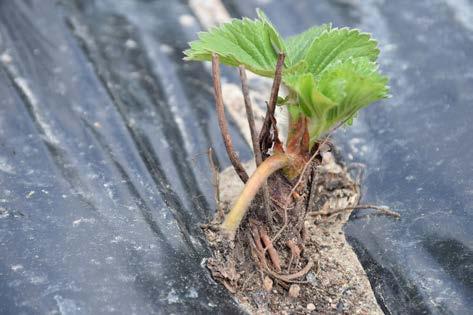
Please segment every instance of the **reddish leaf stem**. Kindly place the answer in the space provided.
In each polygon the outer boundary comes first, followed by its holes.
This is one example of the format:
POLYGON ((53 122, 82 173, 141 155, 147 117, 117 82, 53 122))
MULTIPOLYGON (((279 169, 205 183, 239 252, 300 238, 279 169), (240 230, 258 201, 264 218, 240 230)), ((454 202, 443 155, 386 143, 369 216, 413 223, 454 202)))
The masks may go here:
POLYGON ((227 120, 226 122, 225 116, 223 100, 220 77, 220 71, 219 58, 217 54, 213 53, 212 56, 212 74, 215 96, 217 116, 218 116, 218 121, 222 136, 226 149, 229 158, 235 170, 243 182, 246 183, 249 177, 246 171, 243 167, 234 149, 233 145, 228 129, 227 120))

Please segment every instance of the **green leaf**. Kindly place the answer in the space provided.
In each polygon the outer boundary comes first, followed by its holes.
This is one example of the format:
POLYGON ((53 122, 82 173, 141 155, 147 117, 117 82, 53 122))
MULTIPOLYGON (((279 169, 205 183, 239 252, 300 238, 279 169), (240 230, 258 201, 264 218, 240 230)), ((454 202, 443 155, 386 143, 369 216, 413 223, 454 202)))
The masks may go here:
POLYGON ((313 75, 309 73, 292 75, 285 78, 285 83, 293 92, 298 98, 294 101, 299 107, 301 112, 309 118, 309 132, 312 144, 322 133, 326 132, 340 122, 350 122, 358 110, 380 99, 387 97, 387 78, 379 74, 377 65, 365 57, 360 58, 350 58, 343 62, 336 63, 327 68, 318 79, 313 75))
POLYGON ((313 75, 309 73, 305 73, 303 74, 288 76, 285 80, 288 87, 295 91, 297 98, 297 102, 299 105, 301 110, 307 117, 316 119, 318 120, 323 119, 325 113, 331 108, 336 105, 335 103, 317 90, 315 80, 313 75))
POLYGON ((266 26, 269 33, 270 39, 273 46, 273 48, 278 54, 282 52, 282 53, 286 53, 286 49, 285 44, 282 38, 279 34, 274 26, 264 12, 258 8, 259 9, 256 9, 258 17, 266 26))
POLYGON ((331 24, 324 24, 320 26, 313 27, 299 34, 289 37, 285 40, 285 44, 287 51, 287 59, 289 60, 289 64, 293 65, 305 59, 306 53, 307 55, 307 50, 312 44, 322 33, 331 30, 331 24))
POLYGON ((242 64, 249 70, 260 75, 270 77, 274 75, 278 52, 284 49, 283 42, 268 19, 264 15, 262 20, 252 20, 245 18, 241 20, 235 19, 228 23, 199 34, 199 39, 190 43, 190 48, 183 53, 186 55, 185 60, 192 60, 207 61, 211 60, 212 53, 217 53, 222 63, 232 66, 238 66, 242 64))
POLYGON ((340 63, 350 58, 365 57, 372 61, 376 61, 380 51, 377 47, 377 42, 371 38, 369 34, 358 31, 360 30, 344 28, 340 29, 336 28, 325 32, 315 39, 307 50, 304 59, 308 65, 308 71, 317 76, 318 76, 329 66, 333 63, 340 63))
POLYGON ((371 61, 367 58, 351 58, 342 63, 326 70, 321 77, 317 88, 322 93, 337 103, 337 105, 328 111, 325 119, 328 125, 332 126, 341 121, 350 120, 358 111, 374 102, 387 97, 388 93, 387 83, 388 79, 379 73, 377 64, 371 61))
POLYGON ((278 96, 277 98, 276 105, 278 106, 282 106, 287 105, 289 100, 288 96, 284 97, 278 96))
POLYGON ((368 34, 355 29, 341 28, 332 28, 330 24, 319 26, 283 40, 272 23, 262 11, 257 10, 258 19, 254 20, 247 19, 235 20, 199 34, 199 39, 190 43, 190 48, 184 52, 187 60, 211 60, 212 53, 218 54, 222 63, 232 66, 244 65, 247 69, 262 76, 273 77, 275 69, 278 53, 282 52, 286 55, 282 81, 289 89, 289 95, 285 98, 278 98, 278 105, 287 105, 291 119, 303 115, 309 118, 309 132, 312 145, 322 133, 326 132, 340 122, 351 123, 358 111, 369 104, 387 96, 387 78, 379 74, 376 62, 379 52, 376 41, 368 34))

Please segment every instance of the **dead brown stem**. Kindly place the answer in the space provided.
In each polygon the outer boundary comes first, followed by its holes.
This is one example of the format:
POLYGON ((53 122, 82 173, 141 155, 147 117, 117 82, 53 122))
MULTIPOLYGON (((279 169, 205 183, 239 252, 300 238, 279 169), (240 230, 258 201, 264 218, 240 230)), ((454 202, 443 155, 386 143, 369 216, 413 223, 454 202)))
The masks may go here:
POLYGON ((242 180, 245 184, 249 177, 246 171, 243 167, 234 149, 228 128, 227 122, 225 116, 222 91, 221 89, 220 74, 219 56, 213 52, 212 57, 212 76, 214 87, 214 91, 216 104, 216 108, 218 120, 219 125, 224 143, 226 148, 227 154, 234 168, 241 180, 242 180))
POLYGON ((249 92, 248 82, 244 65, 239 65, 239 72, 242 89, 243 96, 244 100, 247 119, 249 126, 252 143, 256 164, 258 167, 262 162, 261 148, 260 148, 258 140, 258 135, 256 130, 253 110, 249 92))
POLYGON ((279 53, 273 82, 270 97, 266 114, 263 124, 262 128, 259 135, 259 142, 262 153, 266 153, 266 152, 272 145, 272 140, 270 134, 272 123, 272 119, 274 119, 274 113, 276 105, 280 84, 281 84, 282 72, 285 57, 284 53, 279 53))

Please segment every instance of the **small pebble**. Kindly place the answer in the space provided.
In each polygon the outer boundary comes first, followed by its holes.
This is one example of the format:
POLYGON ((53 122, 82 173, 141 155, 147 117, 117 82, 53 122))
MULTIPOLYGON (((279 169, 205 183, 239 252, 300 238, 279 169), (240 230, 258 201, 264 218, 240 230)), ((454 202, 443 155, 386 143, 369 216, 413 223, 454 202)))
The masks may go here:
POLYGON ((289 291, 289 296, 293 298, 297 298, 299 296, 300 292, 300 286, 296 284, 294 284, 290 286, 289 291))
POLYGON ((316 310, 315 309, 315 305, 312 303, 308 303, 306 308, 310 311, 316 310))
POLYGON ((311 272, 308 273, 306 278, 308 282, 312 284, 314 286, 318 285, 317 284, 317 278, 315 273, 311 271, 311 272))
POLYGON ((12 62, 12 58, 8 53, 4 53, 0 56, 0 60, 5 64, 10 64, 12 62))
POLYGON ((264 288, 267 292, 271 292, 273 286, 273 282, 272 279, 267 276, 266 276, 263 281, 263 286, 264 288))

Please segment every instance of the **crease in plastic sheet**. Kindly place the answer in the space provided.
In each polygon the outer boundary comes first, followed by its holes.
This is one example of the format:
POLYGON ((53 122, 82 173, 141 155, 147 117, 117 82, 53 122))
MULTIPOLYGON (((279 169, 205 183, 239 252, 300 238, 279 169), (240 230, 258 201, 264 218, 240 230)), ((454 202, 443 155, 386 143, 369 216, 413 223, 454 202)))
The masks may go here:
MULTIPOLYGON (((207 92, 191 99, 195 85, 176 79, 190 69, 160 51, 153 55, 162 41, 159 36, 146 38, 131 33, 133 24, 111 12, 102 12, 103 23, 92 25, 80 24, 92 17, 74 7, 59 6, 49 1, 20 1, 1 4, 0 23, 2 59, 0 85, 2 96, 0 136, 2 151, 2 160, 1 189, 0 247, 3 254, 0 264, 0 312, 5 313, 119 313, 223 312, 236 313, 240 312, 228 294, 211 280, 201 261, 208 255, 198 225, 207 220, 214 206, 206 154, 208 147, 214 146, 220 165, 225 165, 224 152, 213 143, 218 141, 211 94, 207 92), (113 45, 121 51, 128 50, 123 59, 106 49, 113 45)), ((243 151, 247 149, 241 136, 233 129, 236 146, 243 151)), ((157 16, 161 7, 150 4, 153 15, 157 16)), ((186 6, 176 4, 173 10, 188 10, 186 6)))

